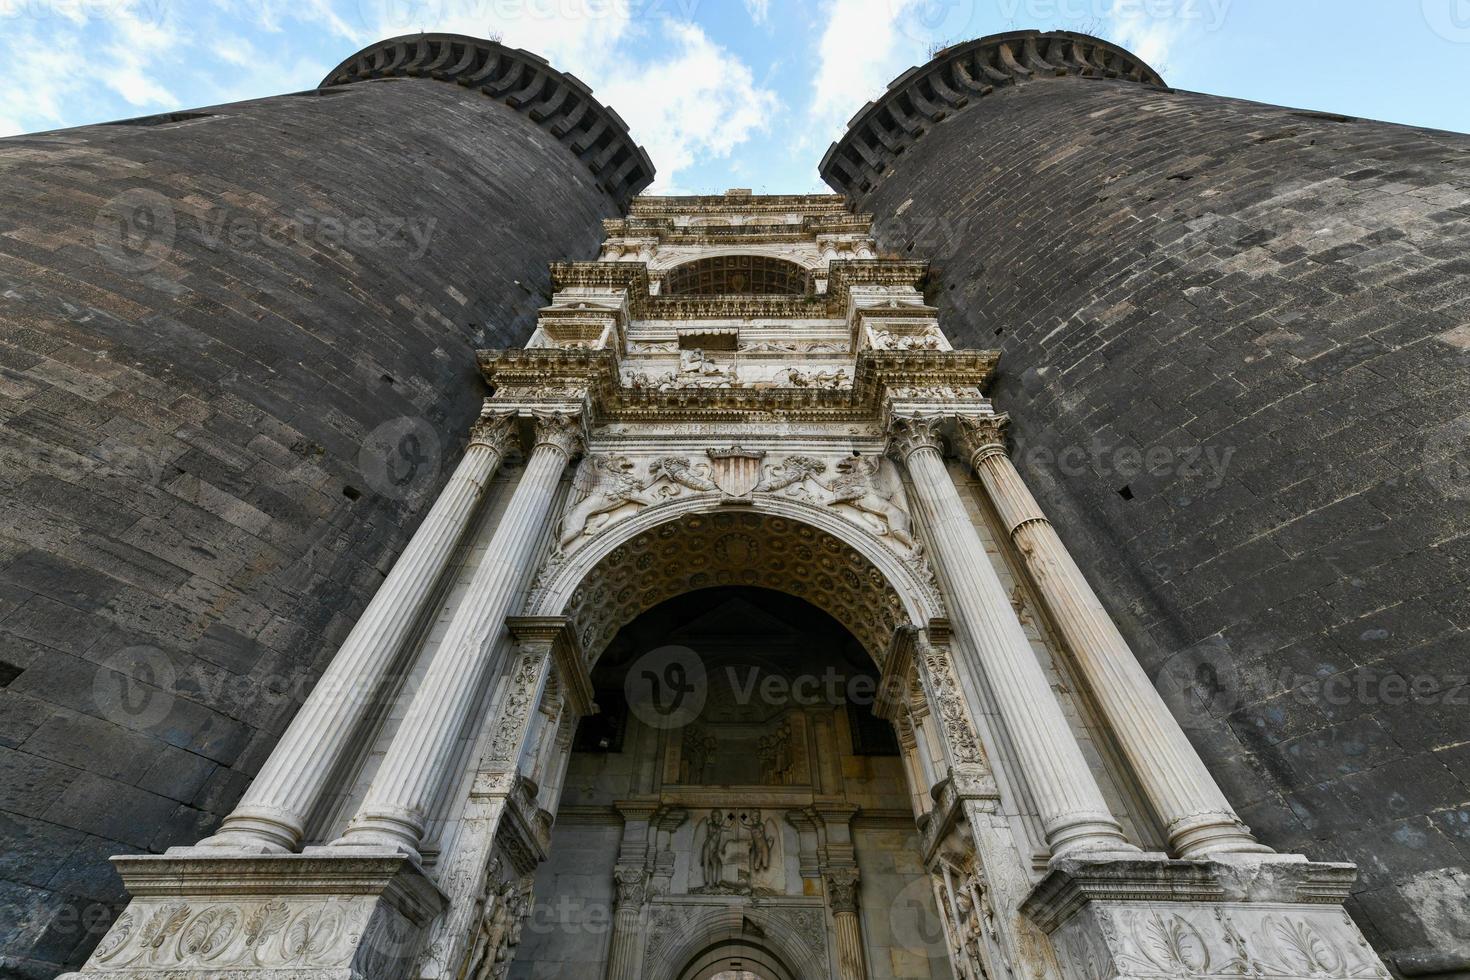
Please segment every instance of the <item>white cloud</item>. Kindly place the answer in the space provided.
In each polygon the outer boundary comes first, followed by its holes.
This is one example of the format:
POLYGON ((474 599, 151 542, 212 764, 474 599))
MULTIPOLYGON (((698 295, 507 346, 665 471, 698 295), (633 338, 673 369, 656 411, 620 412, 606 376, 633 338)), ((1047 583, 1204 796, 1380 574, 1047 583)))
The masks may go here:
POLYGON ((860 107, 879 96, 893 78, 917 61, 926 60, 923 40, 915 29, 913 14, 918 0, 830 0, 824 11, 825 26, 818 42, 817 63, 810 113, 814 128, 806 142, 840 138, 847 122, 860 107))
MULTIPOLYGON (((476 37, 496 37, 507 45, 533 51, 556 66, 585 78, 614 65, 615 49, 630 33, 633 6, 626 0, 347 0, 337 6, 347 12, 342 21, 361 25, 360 41, 364 44, 394 36, 421 31, 464 34, 476 37)), ((327 0, 316 0, 316 5, 323 5, 327 0)))
POLYGON ((758 25, 763 25, 769 22, 770 8, 770 0, 744 0, 744 4, 753 22, 758 25))
POLYGON ((0 39, 0 57, 7 67, 0 79, 0 128, 6 130, 39 131, 127 113, 106 97, 109 91, 130 107, 174 106, 176 98, 159 76, 163 63, 177 56, 188 37, 168 16, 167 0, 116 0, 106 3, 62 3, 34 5, 8 19, 0 39), (76 73, 76 64, 88 64, 86 75, 76 73))
POLYGON ((1176 44, 1184 35, 1184 25, 1176 19, 1150 17, 1140 11, 1113 14, 1109 21, 1107 35, 1109 39, 1133 53, 1161 72, 1176 44))
POLYGON ((597 94, 627 121, 634 137, 646 146, 659 173, 653 190, 667 193, 679 173, 701 159, 725 157, 754 134, 765 129, 780 106, 776 93, 757 84, 749 67, 733 54, 711 41, 697 25, 664 21, 663 31, 673 50, 660 60, 626 70, 605 81, 597 94))

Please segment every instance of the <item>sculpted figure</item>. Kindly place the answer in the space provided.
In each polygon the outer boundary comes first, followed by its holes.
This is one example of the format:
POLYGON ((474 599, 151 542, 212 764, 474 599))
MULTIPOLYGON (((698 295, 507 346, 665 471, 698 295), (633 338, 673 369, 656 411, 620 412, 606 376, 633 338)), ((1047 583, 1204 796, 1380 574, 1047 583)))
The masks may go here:
POLYGON ((654 481, 662 478, 696 492, 718 491, 719 487, 686 458, 669 456, 661 458, 655 461, 650 468, 650 474, 654 481))
POLYGON ((631 503, 646 506, 651 502, 643 497, 645 485, 631 475, 635 465, 625 457, 593 454, 585 457, 579 467, 574 480, 574 488, 584 496, 568 509, 563 521, 560 545, 564 549, 586 533, 591 521, 631 503))
POLYGON ((889 534, 906 547, 913 547, 909 509, 905 491, 896 467, 889 459, 877 457, 856 456, 843 460, 837 467, 839 475, 830 488, 834 495, 830 505, 846 504, 862 512, 879 518, 886 523, 889 534))
POLYGON ((761 483, 755 488, 756 492, 776 492, 803 482, 809 478, 814 478, 826 470, 826 464, 820 460, 805 456, 793 456, 785 459, 780 465, 770 468, 761 483))
POLYGON ((721 881, 723 869, 724 824, 722 811, 716 810, 711 812, 706 821, 706 837, 701 852, 701 862, 705 887, 716 887, 721 881))

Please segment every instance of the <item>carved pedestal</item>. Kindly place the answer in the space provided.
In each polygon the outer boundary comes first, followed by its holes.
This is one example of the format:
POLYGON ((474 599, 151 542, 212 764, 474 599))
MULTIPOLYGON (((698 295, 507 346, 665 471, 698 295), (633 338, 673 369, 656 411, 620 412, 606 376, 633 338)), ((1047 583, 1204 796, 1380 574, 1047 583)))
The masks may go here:
POLYGON ((1356 875, 1351 865, 1309 863, 1297 858, 1196 862, 1145 860, 1061 861, 1037 887, 1022 908, 1051 936, 1067 980, 1165 980, 1255 977, 1288 980, 1384 980, 1390 975, 1341 905, 1356 875))
POLYGON ((398 853, 341 856, 293 855, 253 856, 146 856, 113 858, 133 900, 79 973, 67 975, 69 980, 395 980, 408 975, 427 926, 443 907, 443 896, 416 863, 398 853))

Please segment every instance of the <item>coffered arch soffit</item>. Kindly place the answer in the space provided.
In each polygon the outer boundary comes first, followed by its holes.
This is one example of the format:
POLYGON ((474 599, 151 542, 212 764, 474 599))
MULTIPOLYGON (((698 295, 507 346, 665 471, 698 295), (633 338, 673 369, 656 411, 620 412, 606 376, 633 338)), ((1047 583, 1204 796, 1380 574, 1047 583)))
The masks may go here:
POLYGON ((573 621, 590 667, 622 627, 656 605, 683 593, 726 585, 747 585, 773 589, 807 600, 846 626, 880 667, 896 629, 905 625, 922 626, 944 614, 933 584, 921 574, 922 563, 903 559, 889 546, 822 508, 800 501, 772 497, 734 508, 699 499, 676 500, 653 507, 605 532, 566 559, 550 561, 537 582, 528 611, 533 615, 566 617, 573 621))

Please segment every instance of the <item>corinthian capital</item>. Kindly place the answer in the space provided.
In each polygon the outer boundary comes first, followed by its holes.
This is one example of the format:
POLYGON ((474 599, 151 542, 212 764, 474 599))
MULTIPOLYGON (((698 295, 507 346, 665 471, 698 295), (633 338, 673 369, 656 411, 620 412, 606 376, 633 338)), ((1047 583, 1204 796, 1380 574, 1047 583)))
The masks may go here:
POLYGON ((829 902, 834 913, 853 912, 857 910, 860 875, 856 869, 840 868, 827 871, 824 877, 829 902))
POLYGON ((570 457, 579 455, 584 445, 582 420, 580 414, 553 412, 538 412, 534 414, 535 428, 535 446, 549 445, 560 450, 570 457))
POLYGON ((648 876, 642 868, 627 866, 617 866, 614 872, 614 882, 616 890, 616 908, 637 908, 642 906, 647 898, 648 876))
POLYGON ((1003 454, 1007 452, 1005 434, 1010 422, 1010 416, 1004 414, 988 416, 975 416, 961 415, 956 418, 958 447, 973 466, 983 458, 993 454, 1003 454))
POLYGON ((502 457, 508 455, 516 445, 517 430, 515 417, 513 413, 500 412, 481 416, 472 427, 469 445, 484 445, 502 457))
POLYGON ((942 416, 894 416, 889 427, 890 451, 901 460, 905 460, 913 453, 921 449, 933 449, 943 455, 943 445, 939 430, 943 422, 942 416))

